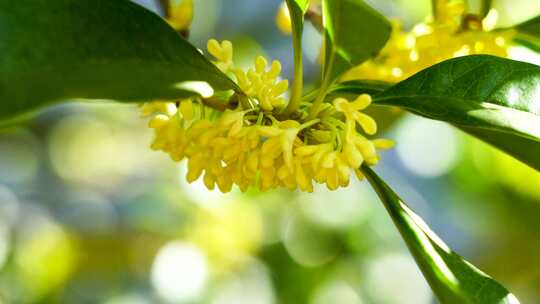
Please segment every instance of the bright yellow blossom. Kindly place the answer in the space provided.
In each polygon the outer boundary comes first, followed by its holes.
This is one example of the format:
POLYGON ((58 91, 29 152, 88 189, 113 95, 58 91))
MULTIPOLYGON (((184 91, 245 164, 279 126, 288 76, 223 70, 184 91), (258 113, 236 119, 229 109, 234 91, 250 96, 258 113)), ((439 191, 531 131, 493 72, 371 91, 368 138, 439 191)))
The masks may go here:
POLYGON ((262 109, 266 111, 271 111, 275 108, 282 108, 286 105, 286 100, 280 96, 288 90, 288 80, 278 80, 278 77, 281 72, 281 64, 275 59, 268 70, 267 66, 268 64, 266 60, 263 56, 258 56, 255 61, 255 67, 248 70, 246 74, 242 69, 234 69, 234 74, 236 75, 239 86, 248 97, 253 97, 257 99, 262 109))
POLYGON ((173 28, 179 31, 188 29, 191 24, 193 17, 194 6, 193 5, 193 0, 173 0, 169 2, 169 6, 168 10, 169 10, 167 21, 173 28))
POLYGON ((420 71, 442 61, 456 57, 477 54, 488 54, 503 57, 508 57, 508 44, 513 35, 513 31, 503 31, 491 32, 498 15, 494 9, 482 20, 464 14, 465 8, 462 3, 449 3, 448 5, 439 9, 436 21, 430 20, 416 25, 409 31, 403 31, 399 22, 393 22, 393 28, 391 36, 387 44, 377 57, 362 64, 350 70, 343 76, 342 80, 367 79, 397 82, 407 78, 420 71))
POLYGON ((218 68, 224 72, 228 71, 232 65, 233 53, 232 43, 226 39, 220 43, 214 39, 210 39, 207 44, 207 48, 209 53, 216 58, 217 61, 215 63, 218 68))
POLYGON ((292 28, 290 14, 286 3, 285 1, 281 3, 281 4, 276 15, 276 24, 278 28, 282 33, 287 34, 291 34, 292 32, 292 28))
POLYGON ((371 104, 371 97, 365 94, 352 101, 339 98, 328 104, 320 116, 310 120, 284 118, 278 121, 279 114, 286 104, 282 95, 287 89, 287 80, 278 80, 282 65, 277 61, 273 61, 269 68, 265 57, 257 56, 253 67, 246 72, 234 67, 232 60, 232 44, 226 41, 220 43, 211 39, 208 44, 209 51, 217 60, 216 64, 223 70, 232 71, 239 86, 245 94, 246 102, 239 102, 223 112, 207 107, 200 98, 182 100, 178 102, 156 102, 144 104, 140 110, 143 115, 150 116, 149 127, 154 129, 155 135, 151 148, 167 152, 174 161, 187 160, 187 181, 192 182, 201 178, 207 188, 228 192, 234 184, 244 191, 251 187, 258 187, 263 190, 279 187, 284 187, 292 190, 313 191, 313 182, 324 184, 331 190, 348 185, 353 171, 361 179, 362 175, 359 169, 362 164, 374 165, 380 160, 376 150, 391 147, 392 141, 378 139, 370 140, 366 136, 375 134, 377 130, 376 122, 362 111, 371 104))

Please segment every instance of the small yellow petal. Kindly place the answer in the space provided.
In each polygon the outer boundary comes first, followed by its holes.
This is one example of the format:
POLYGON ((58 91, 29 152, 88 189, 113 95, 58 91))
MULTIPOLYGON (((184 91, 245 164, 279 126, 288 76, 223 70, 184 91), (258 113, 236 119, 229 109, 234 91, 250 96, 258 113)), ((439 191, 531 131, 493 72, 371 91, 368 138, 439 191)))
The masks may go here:
POLYGON ((208 39, 207 46, 208 52, 217 59, 221 59, 222 54, 222 50, 221 46, 218 41, 214 39, 210 39, 209 41, 208 39))
POLYGON ((194 116, 194 111, 193 104, 191 99, 186 99, 188 100, 181 101, 180 104, 180 111, 185 119, 188 120, 192 120, 194 116))
POLYGON ((276 17, 276 24, 278 28, 282 33, 286 34, 290 34, 292 31, 291 20, 288 8, 286 3, 284 2, 283 1, 279 8, 276 17))
POLYGON ((169 116, 162 114, 158 114, 151 119, 148 124, 150 128, 160 128, 168 124, 169 122, 169 116))
POLYGON ((260 73, 264 72, 265 69, 267 65, 267 59, 262 56, 258 56, 255 61, 255 71, 260 74, 260 73))
POLYGON ((393 140, 385 139, 374 139, 376 140, 372 140, 372 141, 376 148, 381 149, 389 149, 395 146, 395 142, 393 140))
POLYGON ((368 115, 363 113, 357 112, 355 112, 353 118, 357 121, 367 134, 372 135, 376 133, 377 131, 377 125, 374 119, 368 115))

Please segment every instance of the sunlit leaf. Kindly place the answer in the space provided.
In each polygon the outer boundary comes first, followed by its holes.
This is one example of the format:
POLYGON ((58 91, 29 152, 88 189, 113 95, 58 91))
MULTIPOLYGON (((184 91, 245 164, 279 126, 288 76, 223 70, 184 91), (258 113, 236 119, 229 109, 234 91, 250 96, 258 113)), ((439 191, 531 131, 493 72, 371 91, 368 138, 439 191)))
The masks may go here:
POLYGON ((194 47, 182 38, 157 15, 128 0, 57 0, 53 1, 33 0, 20 0, 15 3, 11 1, 0 1, 0 119, 6 119, 46 105, 68 99, 111 99, 123 101, 142 101, 150 99, 168 99, 197 94, 190 89, 211 87, 215 90, 235 89, 236 85, 212 64, 194 47), (205 82, 206 86, 191 86, 195 82, 205 82))
POLYGON ((399 83, 374 97, 374 104, 398 106, 425 117, 448 122, 503 150, 540 171, 540 159, 537 154, 523 153, 523 149, 534 151, 540 150, 540 66, 486 55, 475 55, 448 60, 420 72, 410 78, 399 83), (519 137, 520 145, 510 145, 507 140, 512 137, 519 137))
POLYGON ((475 267, 449 248, 427 225, 424 221, 407 206, 389 186, 368 167, 363 167, 363 171, 377 193, 400 233, 415 260, 441 304, 517 304, 520 302, 505 287, 475 267))
POLYGON ((323 0, 324 49, 325 55, 323 73, 325 79, 331 82, 348 69, 376 55, 383 47, 389 38, 391 30, 391 24, 380 14, 361 0, 323 0))

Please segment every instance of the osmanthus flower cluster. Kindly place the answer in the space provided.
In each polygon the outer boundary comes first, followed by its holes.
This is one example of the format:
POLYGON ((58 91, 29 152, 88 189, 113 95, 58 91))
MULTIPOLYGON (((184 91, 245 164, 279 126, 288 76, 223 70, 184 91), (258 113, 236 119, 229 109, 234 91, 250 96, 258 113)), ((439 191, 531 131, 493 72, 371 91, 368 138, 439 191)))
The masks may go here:
POLYGON ((234 66, 232 44, 228 41, 219 42, 211 39, 208 43, 208 52, 215 57, 215 64, 223 71, 233 76, 244 94, 236 94, 221 103, 227 105, 225 110, 214 108, 201 98, 184 99, 178 102, 155 102, 143 104, 141 111, 144 116, 150 116, 149 126, 155 131, 155 139, 151 145, 152 149, 164 151, 175 161, 187 160, 187 181, 192 182, 201 178, 208 189, 218 188, 223 192, 229 192, 234 184, 244 191, 251 187, 257 187, 263 190, 279 187, 313 192, 313 182, 324 184, 330 189, 347 186, 353 172, 359 179, 363 178, 360 168, 361 164, 374 165, 380 160, 376 150, 390 148, 394 143, 384 139, 368 139, 377 132, 376 122, 362 111, 370 105, 372 97, 364 94, 351 101, 339 97, 328 104, 312 119, 308 119, 311 105, 307 103, 291 114, 285 114, 286 102, 284 95, 288 88, 288 81, 280 79, 281 65, 277 60, 269 64, 263 56, 257 57, 252 68, 245 71, 234 66))
POLYGON ((342 80, 363 79, 369 79, 396 82, 408 78, 417 72, 435 64, 451 58, 477 54, 488 54, 503 57, 508 57, 508 47, 514 33, 510 30, 502 30, 492 31, 499 15, 493 8, 488 15, 482 19, 474 15, 465 14, 465 5, 461 2, 449 2, 438 10, 438 15, 436 19, 430 17, 426 22, 415 25, 411 31, 403 31, 401 24, 397 21, 393 21, 393 28, 390 40, 377 57, 364 63, 357 67, 352 69, 343 76, 342 80))

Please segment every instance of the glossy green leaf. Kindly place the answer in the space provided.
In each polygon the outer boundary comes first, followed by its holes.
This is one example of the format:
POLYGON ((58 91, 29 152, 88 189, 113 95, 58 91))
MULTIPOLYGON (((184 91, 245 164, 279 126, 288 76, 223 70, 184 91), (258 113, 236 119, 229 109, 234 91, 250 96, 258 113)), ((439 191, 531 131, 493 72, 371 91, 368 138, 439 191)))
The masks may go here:
POLYGON ((361 94, 369 94, 373 96, 381 93, 390 88, 392 84, 387 82, 372 80, 352 80, 337 84, 331 87, 327 96, 327 100, 332 100, 337 97, 342 97, 351 100, 355 98, 361 94))
POLYGON ((309 6, 309 0, 286 0, 287 5, 289 9, 292 23, 293 21, 293 27, 294 25, 294 19, 300 20, 305 12, 306 12, 309 6))
POLYGON ((441 304, 517 304, 520 302, 505 287, 475 267, 449 248, 427 225, 422 219, 409 208, 387 184, 368 167, 363 166, 362 170, 380 198, 415 260, 441 304))
POLYGON ((350 68, 376 55, 384 46, 388 40, 391 32, 391 25, 382 15, 369 6, 363 0, 323 0, 324 51, 324 56, 323 79, 330 83, 345 71, 350 68))
POLYGON ((374 97, 374 104, 397 106, 429 118, 448 122, 503 150, 540 171, 540 159, 537 154, 524 153, 523 149, 538 151, 540 147, 540 67, 532 64, 484 55, 474 55, 448 60, 420 72, 374 97), (520 145, 510 145, 508 139, 519 136, 520 145))
POLYGON ((215 90, 236 89, 236 85, 205 58, 196 48, 183 39, 158 16, 142 7, 127 0, 56 0, 52 1, 38 0, 20 0, 16 3, 9 1, 0 1, 0 119, 5 119, 53 103, 68 99, 111 99, 123 101, 142 101, 150 99, 171 99, 193 94, 201 90, 212 93, 210 86, 215 90))
POLYGON ((293 36, 293 43, 294 49, 295 63, 301 63, 302 54, 302 50, 301 46, 303 29, 304 21, 304 15, 309 6, 309 0, 286 0, 287 5, 289 12, 291 20, 293 36))
POLYGON ((486 17, 492 8, 493 4, 493 0, 481 0, 480 7, 480 12, 479 16, 482 18, 486 17))
POLYGON ((519 32, 527 34, 533 36, 540 37, 540 15, 537 16, 525 22, 520 24, 515 27, 518 31, 519 32))

